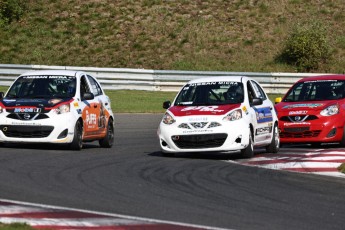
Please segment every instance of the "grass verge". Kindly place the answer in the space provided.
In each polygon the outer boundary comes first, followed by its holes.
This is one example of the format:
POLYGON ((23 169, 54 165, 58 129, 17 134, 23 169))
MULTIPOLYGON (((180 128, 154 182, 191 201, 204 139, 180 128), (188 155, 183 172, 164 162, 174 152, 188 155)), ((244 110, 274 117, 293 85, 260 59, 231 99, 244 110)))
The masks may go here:
POLYGON ((34 230, 34 228, 26 224, 21 223, 17 223, 7 224, 0 223, 0 230, 34 230))
POLYGON ((345 173, 345 163, 343 163, 337 168, 341 173, 345 173))

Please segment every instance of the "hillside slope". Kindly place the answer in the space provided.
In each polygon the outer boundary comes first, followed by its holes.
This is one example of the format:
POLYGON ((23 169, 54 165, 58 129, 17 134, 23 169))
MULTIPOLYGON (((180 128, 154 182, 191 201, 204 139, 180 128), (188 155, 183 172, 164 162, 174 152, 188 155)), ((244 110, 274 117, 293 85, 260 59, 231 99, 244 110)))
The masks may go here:
POLYGON ((296 72, 294 67, 276 63, 274 59, 281 50, 292 26, 307 21, 319 20, 328 28, 330 40, 334 49, 333 57, 328 64, 323 66, 317 72, 326 72, 341 73, 345 72, 345 5, 343 0, 234 0, 230 1, 222 0, 131 0, 123 1, 101 0, 28 0, 28 11, 20 20, 1 30, 0 35, 0 63, 21 64, 33 64, 130 68, 190 70, 235 71, 276 72, 296 72))

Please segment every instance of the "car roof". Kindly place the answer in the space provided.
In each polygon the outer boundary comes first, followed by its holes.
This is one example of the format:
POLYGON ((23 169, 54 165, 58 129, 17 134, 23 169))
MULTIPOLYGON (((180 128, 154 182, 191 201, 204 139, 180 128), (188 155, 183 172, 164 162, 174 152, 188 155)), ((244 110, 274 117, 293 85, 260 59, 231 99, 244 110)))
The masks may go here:
POLYGON ((67 70, 40 70, 36 71, 32 71, 26 72, 20 75, 23 76, 29 76, 46 75, 57 75, 72 76, 76 76, 79 71, 67 70))
POLYGON ((345 75, 338 74, 335 74, 331 75, 321 75, 310 77, 306 77, 304 78, 299 80, 298 82, 312 81, 323 80, 345 80, 345 75))
POLYGON ((243 82, 244 78, 250 79, 248 77, 244 76, 216 76, 214 77, 208 77, 195 79, 188 82, 188 84, 196 83, 209 82, 215 82, 228 81, 243 82))

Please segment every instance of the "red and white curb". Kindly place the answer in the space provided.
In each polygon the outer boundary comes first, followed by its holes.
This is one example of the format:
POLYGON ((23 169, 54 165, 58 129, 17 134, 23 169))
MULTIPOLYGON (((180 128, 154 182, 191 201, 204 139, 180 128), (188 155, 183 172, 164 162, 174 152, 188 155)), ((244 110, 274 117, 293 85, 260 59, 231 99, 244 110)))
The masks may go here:
POLYGON ((296 172, 311 173, 345 178, 345 174, 340 172, 337 168, 343 163, 345 163, 345 149, 315 149, 297 148, 291 149, 283 148, 276 154, 259 154, 250 159, 243 159, 235 161, 241 164, 248 165, 257 166, 272 169, 292 171, 296 172))
POLYGON ((189 230, 212 229, 220 229, 210 227, 191 225, 176 222, 162 221, 135 217, 95 212, 89 212, 84 210, 70 209, 59 207, 41 205, 0 199, 0 223, 8 224, 15 223, 25 223, 36 229, 69 230, 189 230))

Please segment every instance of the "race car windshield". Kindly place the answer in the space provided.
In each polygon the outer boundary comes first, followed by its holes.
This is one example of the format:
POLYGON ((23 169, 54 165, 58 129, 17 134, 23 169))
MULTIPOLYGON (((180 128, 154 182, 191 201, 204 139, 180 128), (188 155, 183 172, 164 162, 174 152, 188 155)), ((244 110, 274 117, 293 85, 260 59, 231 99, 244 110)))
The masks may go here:
POLYGON ((315 101, 322 100, 332 100, 343 99, 345 96, 345 81, 341 80, 319 80, 315 81, 307 81, 298 83, 290 90, 286 96, 283 101, 286 102, 315 101))
POLYGON ((227 82, 206 82, 189 84, 185 85, 179 94, 175 102, 175 105, 214 105, 233 104, 242 103, 244 99, 244 95, 243 84, 240 82, 225 81, 227 82))
POLYGON ((11 87, 6 96, 8 98, 69 98, 74 96, 76 91, 76 78, 72 76, 23 76, 18 78, 15 82, 11 87))

